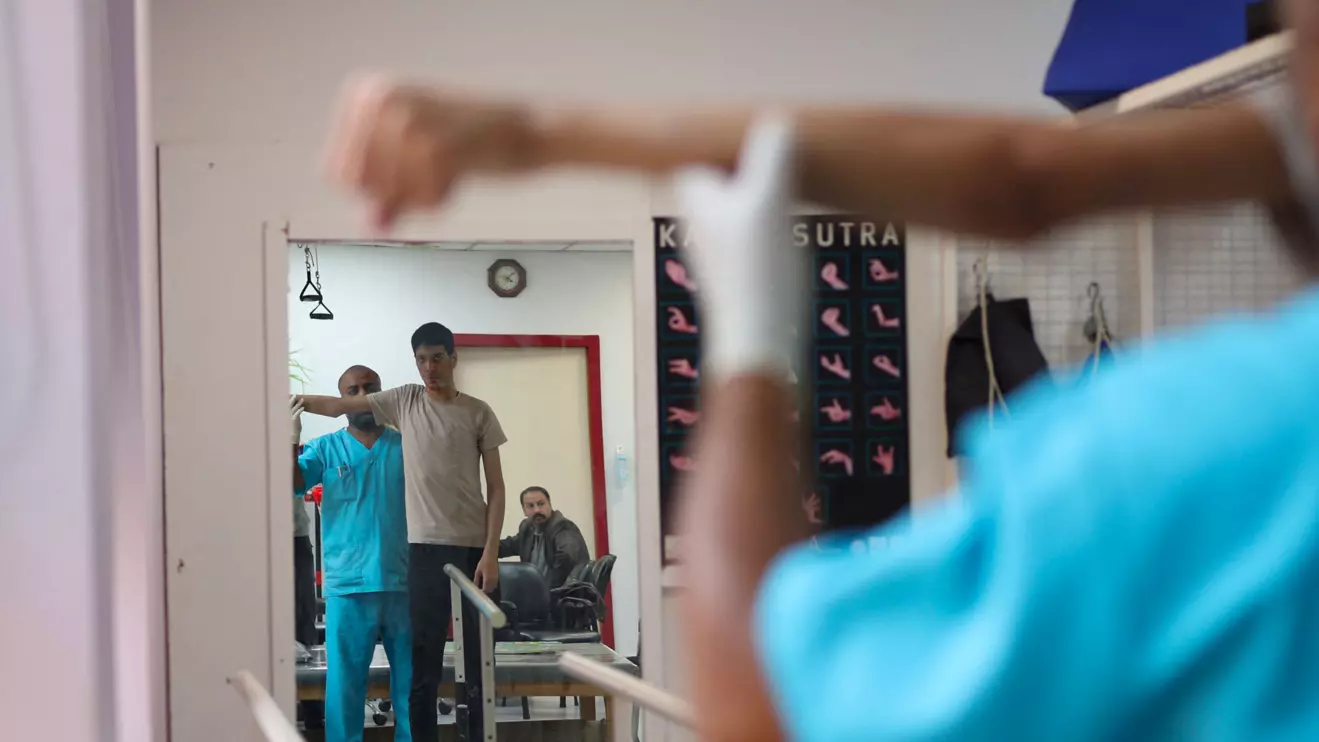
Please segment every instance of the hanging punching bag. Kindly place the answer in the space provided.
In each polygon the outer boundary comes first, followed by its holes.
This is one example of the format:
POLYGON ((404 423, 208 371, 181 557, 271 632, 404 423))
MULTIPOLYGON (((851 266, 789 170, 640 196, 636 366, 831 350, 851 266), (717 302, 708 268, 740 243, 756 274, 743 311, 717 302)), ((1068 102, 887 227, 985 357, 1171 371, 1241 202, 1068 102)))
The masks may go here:
POLYGON ((950 338, 946 357, 945 380, 945 407, 949 446, 947 453, 949 457, 962 455, 961 425, 968 417, 985 411, 994 401, 990 394, 990 369, 986 360, 983 324, 987 324, 989 333, 988 343, 994 368, 993 374, 1003 395, 1007 395, 1032 379, 1048 371, 1048 364, 1035 339, 1029 301, 1023 298, 998 301, 988 294, 985 306, 973 309, 950 338), (987 321, 982 324, 981 311, 987 312, 987 321))
POLYGON ((1253 6, 1262 4, 1257 0, 1075 0, 1072 11, 1047 73, 1043 92, 1074 111, 1102 103, 1133 89, 1237 48, 1271 27, 1266 19, 1272 14, 1253 6))

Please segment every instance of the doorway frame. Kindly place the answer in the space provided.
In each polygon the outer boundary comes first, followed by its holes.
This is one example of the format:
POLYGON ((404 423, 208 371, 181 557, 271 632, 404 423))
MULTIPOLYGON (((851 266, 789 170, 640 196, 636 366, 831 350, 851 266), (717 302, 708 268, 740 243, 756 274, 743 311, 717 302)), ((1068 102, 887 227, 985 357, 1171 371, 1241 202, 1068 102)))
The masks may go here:
MULTIPOLYGON (((354 201, 327 188, 306 165, 318 158, 317 146, 304 139, 259 143, 166 143, 161 146, 160 197, 162 321, 165 367, 166 488, 170 643, 189 650, 169 660, 170 727, 208 742, 244 736, 250 723, 214 701, 215 690, 236 667, 246 667, 272 688, 280 705, 292 713, 292 567, 271 562, 291 533, 291 508, 272 506, 266 469, 255 464, 259 456, 287 458, 289 423, 287 412, 268 413, 286 404, 287 378, 276 379, 287 358, 287 244, 305 241, 375 242, 383 237, 366 230, 354 201), (276 261, 247 246, 264 235, 266 246, 278 242, 276 261), (275 336, 285 344, 276 358, 268 341, 275 336), (222 590, 206 582, 218 574, 224 577, 222 590), (273 279, 274 293, 264 295, 261 283, 273 279), (285 605, 287 624, 274 610, 285 605), (252 367, 262 355, 266 370, 252 367)), ((656 390, 654 216, 678 213, 665 181, 619 174, 566 171, 539 175, 518 182, 474 180, 463 187, 444 211, 405 220, 389 237, 390 242, 534 242, 629 241, 633 247, 634 423, 629 487, 635 496, 635 532, 643 678, 680 691, 687 685, 679 658, 682 636, 675 617, 682 584, 662 585, 659 522, 656 390)), ((929 232, 909 234, 913 285, 936 297, 944 283, 929 232)), ((912 439, 942 440, 942 414, 932 406, 922 420, 913 412, 912 439)), ((929 369, 942 369, 943 342, 936 331, 911 351, 929 369)), ((645 715, 646 739, 664 740, 669 725, 655 715, 645 715)), ((923 391, 941 387, 941 374, 928 374, 923 391)))
MULTIPOLYGON (((292 491, 292 476, 287 459, 287 443, 292 424, 285 408, 289 385, 285 368, 289 344, 287 298, 292 289, 288 277, 288 249, 296 243, 372 242, 361 234, 360 226, 343 229, 335 238, 336 226, 307 220, 267 219, 262 222, 263 242, 261 264, 263 291, 266 438, 266 479, 269 492, 292 491)), ((296 698, 295 673, 284 670, 295 665, 292 648, 293 618, 292 545, 288 535, 293 527, 291 509, 282 498, 269 497, 265 507, 267 522, 265 550, 268 557, 270 687, 273 697, 290 714, 296 698)), ((599 336, 454 334, 457 347, 514 347, 520 338, 529 338, 534 347, 583 347, 587 353, 589 434, 591 438, 593 501, 598 551, 608 548, 607 499, 603 445, 602 402, 599 336)), ((497 233, 492 225, 458 230, 406 230, 391 242, 514 242, 535 240, 529 229, 512 229, 506 225, 497 233)), ((639 580, 641 585, 654 584, 658 594, 658 518, 650 515, 637 494, 639 580), (646 531, 654 526, 653 551, 646 546, 646 531), (655 565, 648 576, 647 564, 655 565)), ((631 236, 608 239, 610 225, 600 229, 547 230, 541 241, 627 241, 633 244, 634 272, 641 221, 631 236), (574 239, 560 239, 570 234, 585 235, 574 239)), ((616 646, 610 589, 604 597, 609 607, 600 640, 611 647, 616 646)), ((645 634, 648 589, 641 586, 639 612, 645 634)), ((638 460, 638 479, 646 474, 638 460)), ((644 219, 647 239, 651 219, 644 219)), ((642 432, 635 431, 638 447, 642 432)))
MULTIPOLYGON (((607 485, 605 466, 601 377, 600 338, 595 335, 548 335, 472 334, 454 333, 455 348, 497 348, 516 349, 520 348, 583 349, 586 354, 588 421, 596 559, 609 553, 607 485)), ((605 645, 614 648, 614 636, 611 588, 607 588, 604 597, 606 613, 600 637, 605 645)))

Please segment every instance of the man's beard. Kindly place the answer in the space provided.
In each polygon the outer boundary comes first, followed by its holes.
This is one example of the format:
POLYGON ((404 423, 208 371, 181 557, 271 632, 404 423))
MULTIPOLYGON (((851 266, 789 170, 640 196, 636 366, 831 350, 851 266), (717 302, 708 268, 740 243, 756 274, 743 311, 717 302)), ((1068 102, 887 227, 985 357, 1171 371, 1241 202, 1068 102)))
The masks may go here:
POLYGON ((351 415, 348 418, 349 425, 359 430, 368 431, 372 431, 379 427, 373 413, 368 412, 351 415))

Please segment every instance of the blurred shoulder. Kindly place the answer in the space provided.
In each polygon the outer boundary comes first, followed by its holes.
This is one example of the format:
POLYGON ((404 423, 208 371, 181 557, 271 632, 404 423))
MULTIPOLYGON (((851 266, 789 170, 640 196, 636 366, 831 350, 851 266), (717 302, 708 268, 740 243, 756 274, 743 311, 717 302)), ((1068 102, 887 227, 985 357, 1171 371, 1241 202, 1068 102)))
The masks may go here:
POLYGON ((394 392, 402 399, 419 399, 425 395, 425 388, 423 385, 415 384, 405 384, 394 388, 394 392))
POLYGON ((341 447, 344 437, 348 435, 346 427, 335 431, 315 438, 303 445, 307 448, 323 454, 336 450, 341 447))
POLYGON ((461 393, 455 401, 462 406, 468 409, 478 416, 493 415, 493 408, 485 401, 479 398, 466 393, 461 393))
POLYGON ((369 394, 368 398, 376 400, 388 400, 405 403, 418 399, 425 394, 425 387, 419 384, 404 384, 399 386, 386 388, 379 392, 369 394))
POLYGON ((1069 478, 1104 479, 1095 472, 1127 472, 1135 477, 1162 474, 1170 477, 1238 462, 1251 451, 1270 453, 1255 460, 1264 461, 1311 444, 1319 435, 1319 292, 1311 290, 1271 313, 1221 320, 1185 333, 1160 338, 1148 347, 1130 350, 1080 388, 1038 384, 1009 401, 1011 417, 992 428, 982 422, 972 435, 970 470, 1029 469, 1036 475, 1048 469, 1056 485, 1069 478))

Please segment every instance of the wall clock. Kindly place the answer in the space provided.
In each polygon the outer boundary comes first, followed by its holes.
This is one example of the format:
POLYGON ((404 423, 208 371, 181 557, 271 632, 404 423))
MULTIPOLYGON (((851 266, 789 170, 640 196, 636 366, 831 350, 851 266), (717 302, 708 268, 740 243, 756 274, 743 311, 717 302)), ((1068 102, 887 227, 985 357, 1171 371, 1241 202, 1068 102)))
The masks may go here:
POLYGON ((516 260, 508 259, 500 259, 492 263, 488 270, 488 285, 492 292, 502 298, 512 298, 518 296, 525 290, 527 283, 527 276, 525 268, 516 260))

